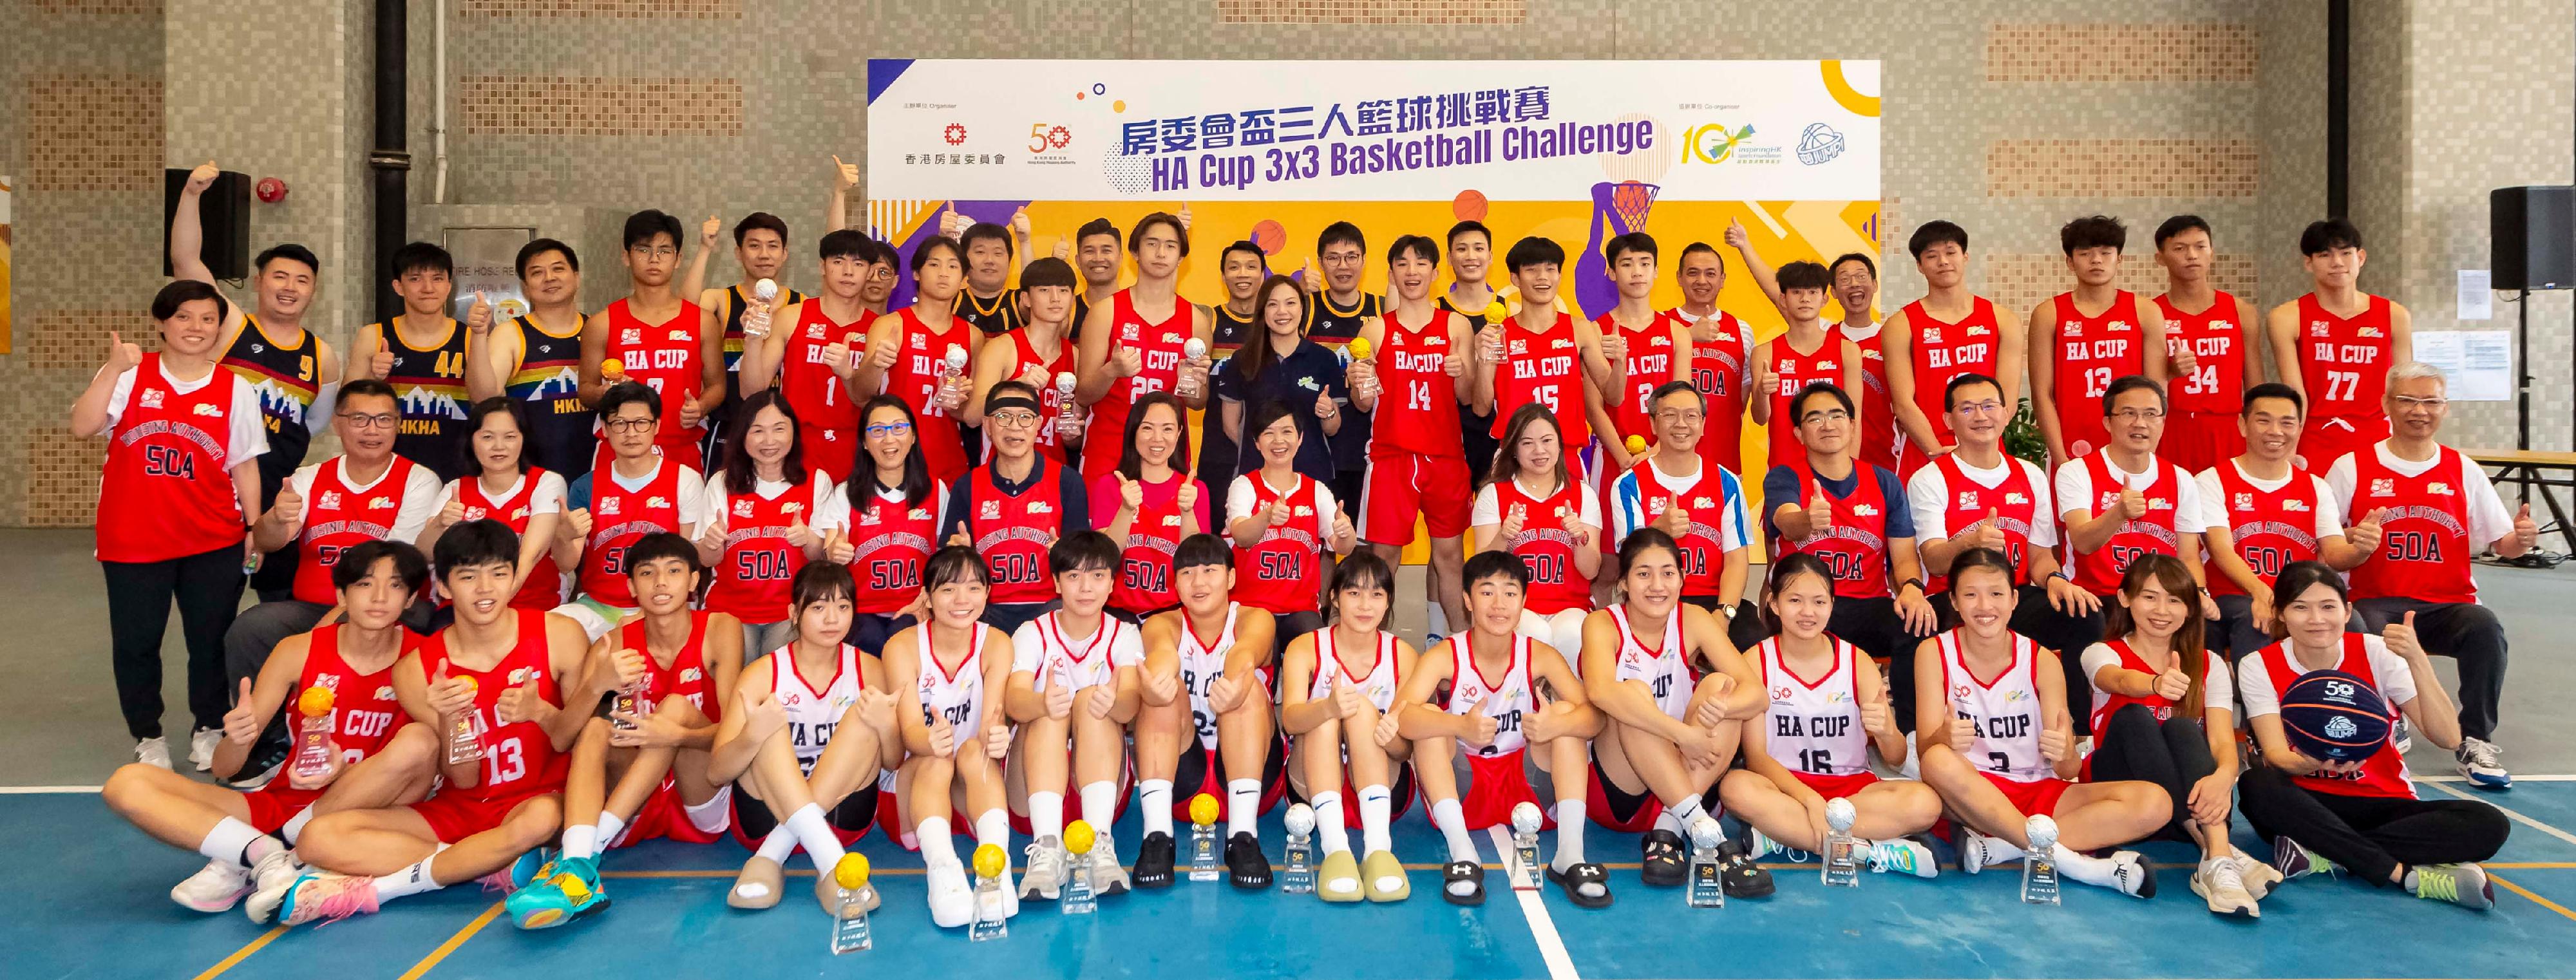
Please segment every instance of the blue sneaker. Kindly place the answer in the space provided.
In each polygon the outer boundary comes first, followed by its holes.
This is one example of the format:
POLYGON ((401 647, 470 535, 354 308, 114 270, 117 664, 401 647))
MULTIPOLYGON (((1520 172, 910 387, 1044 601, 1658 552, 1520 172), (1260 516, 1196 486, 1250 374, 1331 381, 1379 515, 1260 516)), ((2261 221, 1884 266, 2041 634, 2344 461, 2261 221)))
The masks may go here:
POLYGON ((2501 764, 2500 747, 2491 742, 2473 737, 2464 737, 2455 753, 2456 768, 2474 787, 2482 789, 2510 789, 2512 782, 2510 774, 2501 764))
POLYGON ((555 927, 603 909, 610 903, 600 887, 596 861, 590 858, 565 858, 552 863, 553 873, 514 891, 503 902, 517 928, 528 930, 555 927))

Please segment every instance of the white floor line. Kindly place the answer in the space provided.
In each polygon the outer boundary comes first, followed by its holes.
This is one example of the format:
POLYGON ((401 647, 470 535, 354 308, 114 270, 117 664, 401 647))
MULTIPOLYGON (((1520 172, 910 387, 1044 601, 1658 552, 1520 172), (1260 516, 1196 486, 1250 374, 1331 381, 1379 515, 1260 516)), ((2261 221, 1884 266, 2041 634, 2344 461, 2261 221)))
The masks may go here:
POLYGON ((101 792, 102 786, 70 786, 0 786, 0 795, 67 794, 93 794, 101 792))
POLYGON ((2427 783, 2435 790, 2460 799, 2484 803, 2493 806, 2511 819, 2571 844, 2576 844, 2576 836, 2514 810, 2495 804, 2496 794, 2482 794, 2476 795, 2458 790, 2441 783, 2427 783))
MULTIPOLYGON (((2576 775, 2535 775, 2517 774, 2513 777, 2516 782, 2576 782, 2576 775)), ((2455 775, 2443 775, 2439 776, 2415 776, 2416 781, 2432 783, 2463 783, 2468 781, 2466 777, 2455 775)))
POLYGON ((1509 831, 1500 825, 1488 828, 1490 836, 1505 868, 1504 887, 1517 899, 1547 966, 1551 980, 1580 980, 1579 975, 1543 901, 1543 892, 1512 889, 1510 883, 1515 877, 1516 852, 1509 831))

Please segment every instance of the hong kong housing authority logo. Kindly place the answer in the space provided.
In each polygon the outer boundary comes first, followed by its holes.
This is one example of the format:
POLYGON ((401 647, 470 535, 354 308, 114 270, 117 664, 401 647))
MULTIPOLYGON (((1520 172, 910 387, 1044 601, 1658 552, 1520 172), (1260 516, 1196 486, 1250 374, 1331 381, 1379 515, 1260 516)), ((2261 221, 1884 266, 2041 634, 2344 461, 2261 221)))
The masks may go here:
POLYGON ((1810 166, 1825 163, 1838 157, 1845 150, 1845 143, 1842 135, 1825 124, 1817 123, 1806 127, 1794 152, 1801 163, 1810 166))

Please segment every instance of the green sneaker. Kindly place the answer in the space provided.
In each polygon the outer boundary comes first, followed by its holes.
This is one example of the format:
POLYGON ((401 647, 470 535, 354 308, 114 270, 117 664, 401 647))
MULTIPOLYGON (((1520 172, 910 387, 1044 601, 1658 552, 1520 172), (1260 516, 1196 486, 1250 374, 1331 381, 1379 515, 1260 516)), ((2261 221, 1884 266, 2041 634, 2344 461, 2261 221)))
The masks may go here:
POLYGON ((2493 905, 2493 891, 2491 882, 2481 867, 2473 863, 2420 865, 2410 869, 2408 887, 2419 898, 2450 902, 2472 910, 2486 910, 2493 905))
POLYGON ((506 898, 504 904, 515 925, 522 930, 551 928, 604 909, 610 903, 601 888, 595 858, 563 858, 553 862, 554 873, 517 890, 506 898))

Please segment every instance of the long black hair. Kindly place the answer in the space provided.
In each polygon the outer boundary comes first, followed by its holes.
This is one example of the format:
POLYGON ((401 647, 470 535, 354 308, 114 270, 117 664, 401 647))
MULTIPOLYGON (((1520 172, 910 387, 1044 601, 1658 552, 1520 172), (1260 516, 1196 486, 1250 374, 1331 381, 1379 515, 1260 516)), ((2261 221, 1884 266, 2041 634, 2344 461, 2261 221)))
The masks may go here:
POLYGON ((1286 288, 1300 303, 1297 331, 1301 340, 1312 311, 1308 305, 1313 301, 1293 279, 1275 273, 1266 277, 1256 289, 1253 315, 1256 328, 1232 356, 1233 365, 1247 385, 1258 380, 1260 376, 1278 356, 1271 346, 1270 329, 1267 324, 1267 306, 1273 290, 1286 288))
POLYGON ((727 424, 727 445, 723 466, 724 482, 728 493, 736 495, 755 493, 758 466, 750 456, 745 436, 762 409, 775 408, 790 424, 790 444, 782 461, 782 479, 792 487, 804 484, 810 476, 802 460, 801 428, 793 407, 778 388, 771 387, 745 397, 727 424))
POLYGON ((1141 455, 1137 448, 1137 436, 1149 410, 1156 406, 1169 407, 1180 430, 1168 465, 1175 473, 1186 475, 1192 472, 1190 461, 1190 442, 1187 431, 1188 413, 1185 405, 1173 394, 1161 390, 1141 395, 1130 409, 1118 471, 1131 480, 1141 480, 1141 455))
POLYGON ((846 499, 854 513, 865 509, 878 488, 874 473, 874 461, 864 447, 864 430, 870 417, 882 410, 891 410, 900 414, 906 424, 912 426, 915 439, 904 461, 904 473, 900 485, 892 488, 900 491, 907 506, 918 506, 930 497, 935 488, 919 439, 919 423, 916 415, 908 403, 893 395, 879 394, 864 403, 859 414, 862 444, 859 454, 868 468, 864 481, 854 465, 852 477, 843 487, 846 499))

